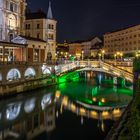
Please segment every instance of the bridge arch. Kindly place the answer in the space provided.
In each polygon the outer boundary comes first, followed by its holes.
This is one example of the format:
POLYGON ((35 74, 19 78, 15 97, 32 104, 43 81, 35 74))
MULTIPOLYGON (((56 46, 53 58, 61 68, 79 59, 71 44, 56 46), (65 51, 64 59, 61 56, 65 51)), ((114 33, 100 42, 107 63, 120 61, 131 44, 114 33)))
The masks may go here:
POLYGON ((35 69, 31 67, 30 67, 26 69, 24 75, 25 78, 31 78, 35 76, 36 74, 35 69))
POLYGON ((10 69, 7 75, 6 79, 9 81, 11 81, 16 80, 21 78, 21 74, 19 70, 15 68, 14 69, 10 69))

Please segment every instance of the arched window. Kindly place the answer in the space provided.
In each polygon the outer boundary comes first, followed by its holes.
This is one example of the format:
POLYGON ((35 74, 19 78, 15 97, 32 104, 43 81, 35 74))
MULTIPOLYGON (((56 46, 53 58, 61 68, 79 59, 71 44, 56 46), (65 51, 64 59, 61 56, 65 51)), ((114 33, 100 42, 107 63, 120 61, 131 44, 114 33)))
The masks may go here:
POLYGON ((9 26, 11 30, 16 29, 17 25, 16 21, 16 17, 12 14, 8 15, 8 26, 9 26))
POLYGON ((8 72, 7 76, 7 80, 10 81, 16 80, 21 78, 21 75, 18 69, 12 69, 8 72))
POLYGON ((25 72, 24 76, 27 78, 31 78, 35 76, 36 74, 34 69, 32 68, 28 68, 25 72))

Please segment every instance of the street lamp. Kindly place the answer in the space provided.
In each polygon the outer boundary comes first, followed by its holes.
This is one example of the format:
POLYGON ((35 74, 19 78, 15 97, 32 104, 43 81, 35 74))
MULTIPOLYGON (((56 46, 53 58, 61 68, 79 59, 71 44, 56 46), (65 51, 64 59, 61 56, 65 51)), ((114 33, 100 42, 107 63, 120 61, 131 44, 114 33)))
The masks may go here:
POLYGON ((102 50, 102 60, 104 60, 104 56, 105 52, 106 51, 102 50))
POLYGON ((117 52, 116 54, 117 60, 119 58, 120 52, 117 52))
POLYGON ((117 54, 114 54, 115 64, 116 66, 116 60, 117 54))
POLYGON ((140 51, 136 52, 136 56, 135 54, 136 58, 139 58, 140 56, 140 51))
POLYGON ((99 55, 99 60, 101 60, 101 54, 99 52, 98 57, 99 55))

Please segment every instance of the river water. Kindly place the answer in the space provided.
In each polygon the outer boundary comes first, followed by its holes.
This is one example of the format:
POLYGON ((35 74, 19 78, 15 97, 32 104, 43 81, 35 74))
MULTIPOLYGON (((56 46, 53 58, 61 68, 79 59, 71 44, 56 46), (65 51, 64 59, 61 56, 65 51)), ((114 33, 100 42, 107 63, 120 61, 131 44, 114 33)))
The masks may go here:
POLYGON ((72 74, 66 77, 62 77, 58 79, 59 83, 58 85, 44 88, 20 94, 12 98, 4 99, 0 101, 0 139, 7 140, 19 139, 20 140, 26 139, 41 140, 65 140, 69 139, 76 140, 89 140, 87 139, 103 140, 113 125, 116 120, 118 119, 125 108, 126 105, 131 101, 133 92, 131 83, 120 78, 113 77, 107 74, 88 71, 86 72, 77 72, 76 74, 72 74), (112 84, 116 81, 117 78, 117 85, 112 84))

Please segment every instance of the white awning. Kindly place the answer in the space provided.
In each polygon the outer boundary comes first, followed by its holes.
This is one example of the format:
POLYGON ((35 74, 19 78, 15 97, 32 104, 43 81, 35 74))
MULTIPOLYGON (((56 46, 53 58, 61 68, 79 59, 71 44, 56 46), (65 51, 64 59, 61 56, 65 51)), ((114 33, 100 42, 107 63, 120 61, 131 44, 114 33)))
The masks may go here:
POLYGON ((18 44, 27 44, 27 40, 24 38, 20 36, 17 36, 17 37, 11 40, 11 42, 18 44))

